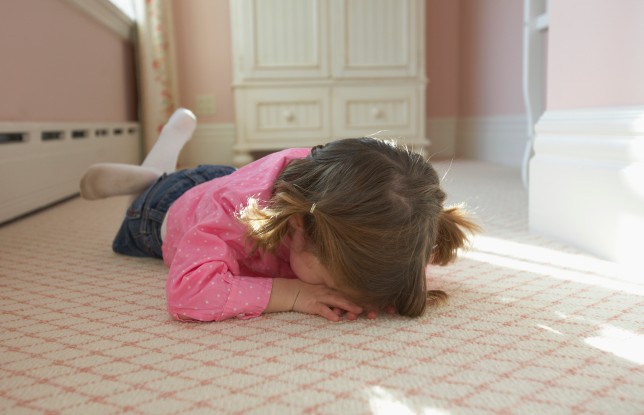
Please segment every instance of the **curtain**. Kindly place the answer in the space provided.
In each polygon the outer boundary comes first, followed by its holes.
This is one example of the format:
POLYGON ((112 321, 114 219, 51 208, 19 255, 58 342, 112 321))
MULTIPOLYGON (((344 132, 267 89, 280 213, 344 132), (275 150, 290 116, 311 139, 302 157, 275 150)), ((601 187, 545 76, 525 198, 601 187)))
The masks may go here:
POLYGON ((137 23, 136 38, 137 62, 140 118, 143 131, 143 142, 144 154, 147 154, 155 142, 161 129, 169 117, 178 106, 178 96, 173 41, 171 7, 170 0, 133 0, 137 23))

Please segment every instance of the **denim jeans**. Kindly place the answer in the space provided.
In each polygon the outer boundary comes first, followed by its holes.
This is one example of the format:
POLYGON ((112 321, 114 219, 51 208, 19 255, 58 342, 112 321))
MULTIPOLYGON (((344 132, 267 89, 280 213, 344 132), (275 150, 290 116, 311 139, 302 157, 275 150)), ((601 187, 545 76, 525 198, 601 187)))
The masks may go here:
POLYGON ((235 171, 234 167, 215 165, 201 165, 195 168, 183 170, 168 174, 164 174, 135 200, 127 211, 126 216, 111 246, 114 252, 131 256, 142 257, 151 257, 162 258, 162 243, 160 231, 164 218, 170 207, 177 199, 192 187, 216 178, 228 175, 235 171))

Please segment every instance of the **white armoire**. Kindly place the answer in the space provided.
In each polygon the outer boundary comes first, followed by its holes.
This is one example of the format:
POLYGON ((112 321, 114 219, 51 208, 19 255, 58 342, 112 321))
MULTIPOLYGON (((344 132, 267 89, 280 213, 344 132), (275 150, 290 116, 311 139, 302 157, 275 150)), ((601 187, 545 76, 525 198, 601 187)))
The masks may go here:
POLYGON ((396 139, 414 147, 425 146, 425 92, 426 84, 424 50, 424 0, 231 0, 235 108, 236 112, 236 137, 234 163, 239 166, 250 162, 252 151, 269 151, 292 147, 306 147, 324 143, 337 138, 357 137, 375 134, 396 139))

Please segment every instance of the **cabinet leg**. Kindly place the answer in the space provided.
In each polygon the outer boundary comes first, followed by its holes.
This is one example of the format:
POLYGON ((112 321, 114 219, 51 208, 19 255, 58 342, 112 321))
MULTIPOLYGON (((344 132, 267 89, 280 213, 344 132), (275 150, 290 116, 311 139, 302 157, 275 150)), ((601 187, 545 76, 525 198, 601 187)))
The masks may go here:
POLYGON ((233 163, 235 167, 241 167, 254 161, 254 159, 249 152, 245 151, 240 151, 236 150, 234 153, 233 158, 233 163))

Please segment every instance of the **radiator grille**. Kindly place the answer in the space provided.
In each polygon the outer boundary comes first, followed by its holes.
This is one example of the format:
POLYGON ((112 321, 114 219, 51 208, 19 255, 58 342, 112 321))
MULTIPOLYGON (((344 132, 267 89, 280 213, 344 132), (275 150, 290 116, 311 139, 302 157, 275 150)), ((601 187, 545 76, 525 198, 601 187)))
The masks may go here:
POLYGON ((85 170, 92 164, 102 162, 111 162, 136 164, 140 162, 141 151, 140 128, 137 122, 105 123, 16 123, 0 122, 0 224, 78 193, 78 183, 85 170))

